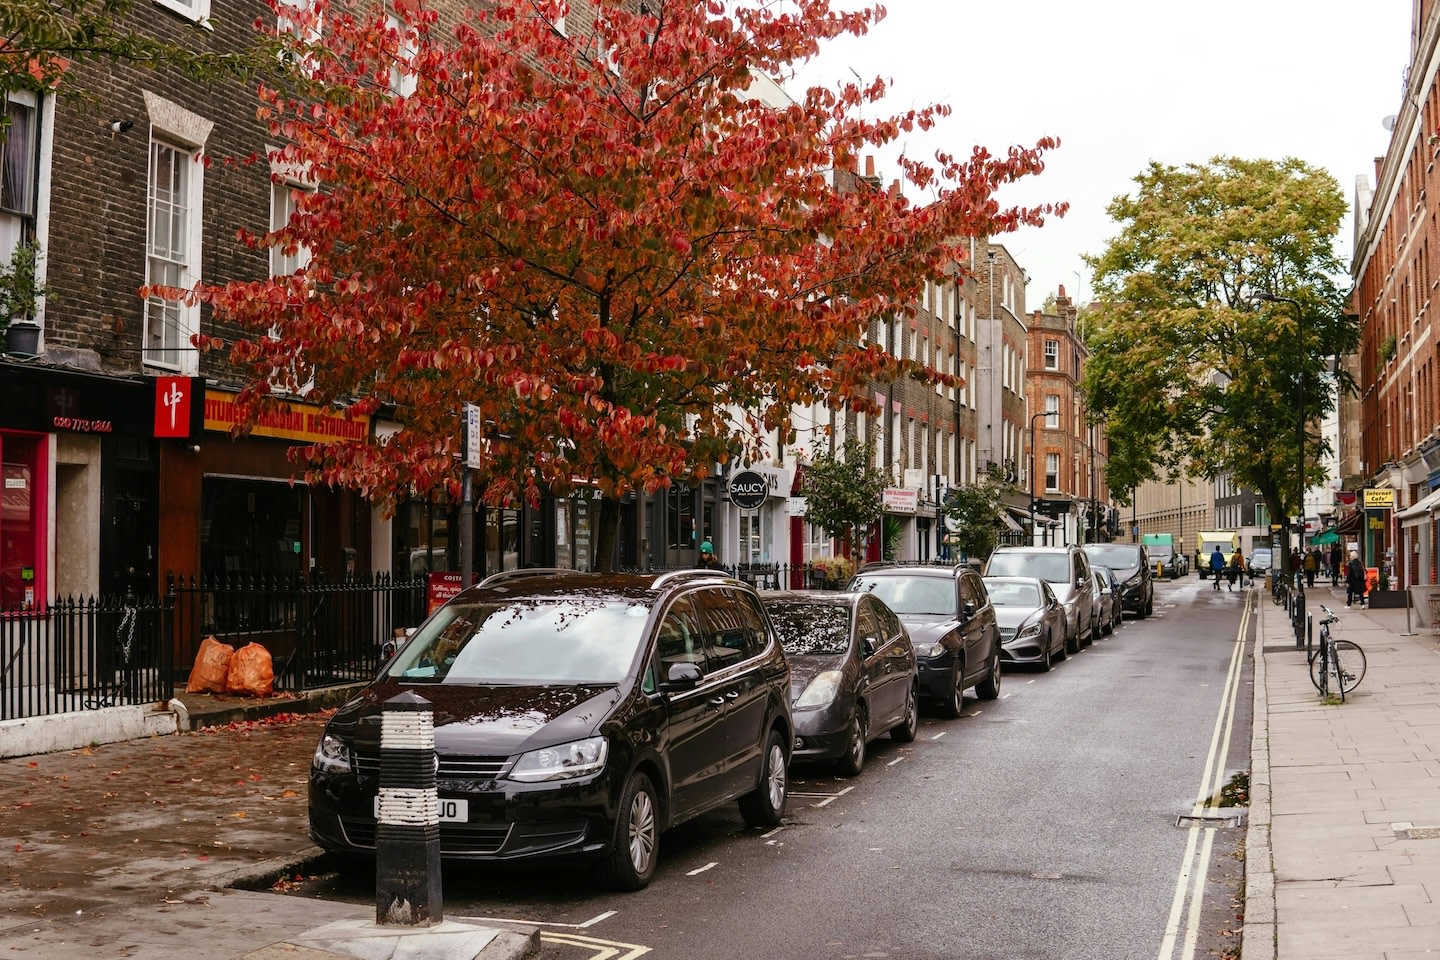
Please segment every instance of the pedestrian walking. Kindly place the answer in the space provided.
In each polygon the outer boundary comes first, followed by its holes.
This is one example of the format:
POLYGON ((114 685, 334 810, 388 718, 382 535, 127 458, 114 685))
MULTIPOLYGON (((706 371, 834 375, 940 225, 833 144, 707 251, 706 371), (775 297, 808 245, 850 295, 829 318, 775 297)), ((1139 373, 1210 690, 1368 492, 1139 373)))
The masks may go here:
POLYGON ((1290 559, 1288 570, 1288 574, 1293 584, 1298 587, 1300 585, 1303 574, 1303 557, 1298 547, 1292 547, 1289 557, 1290 559))
POLYGON ((706 569, 719 570, 721 565, 715 552, 712 543, 707 540, 701 544, 696 566, 701 569, 706 569))
POLYGON ((1350 607, 1354 601, 1358 601, 1361 605, 1365 606, 1366 576, 1366 570, 1356 551, 1350 551, 1350 559, 1346 568, 1346 581, 1347 591, 1346 606, 1350 607))
POLYGON ((1214 548, 1209 561, 1209 565, 1213 582, 1213 590, 1218 591, 1220 587, 1220 582, 1225 570, 1226 562, 1220 547, 1217 544, 1214 548))
POLYGON ((1229 561, 1228 576, 1228 588, 1233 592, 1234 586, 1238 580, 1240 587, 1244 588, 1244 558, 1238 546, 1232 554, 1229 561))
POLYGON ((1307 588, 1313 588, 1315 579, 1320 565, 1320 560, 1318 550, 1312 547, 1305 555, 1303 561, 1303 568, 1306 580, 1307 588))
POLYGON ((1342 574, 1343 560, 1343 553, 1340 547, 1338 543, 1332 545, 1329 554, 1329 562, 1331 581, 1332 587, 1338 586, 1339 580, 1342 574))

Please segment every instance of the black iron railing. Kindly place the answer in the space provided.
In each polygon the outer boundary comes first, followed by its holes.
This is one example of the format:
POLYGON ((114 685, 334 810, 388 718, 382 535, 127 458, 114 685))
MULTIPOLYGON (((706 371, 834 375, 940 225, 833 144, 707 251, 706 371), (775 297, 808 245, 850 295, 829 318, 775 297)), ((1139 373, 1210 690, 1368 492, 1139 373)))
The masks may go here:
POLYGON ((274 660, 276 689, 295 691, 365 680, 374 676, 380 666, 382 645, 399 631, 418 625, 425 616, 426 583, 422 580, 402 580, 383 574, 331 580, 321 577, 244 575, 170 579, 167 583, 167 602, 171 605, 177 663, 188 669, 203 637, 211 636, 238 649, 251 641, 265 646, 274 660))
POLYGON ((0 611, 0 720, 21 718, 168 700, 172 693, 170 646, 165 642, 167 611, 163 598, 133 596, 68 599, 37 607, 24 607, 0 611))

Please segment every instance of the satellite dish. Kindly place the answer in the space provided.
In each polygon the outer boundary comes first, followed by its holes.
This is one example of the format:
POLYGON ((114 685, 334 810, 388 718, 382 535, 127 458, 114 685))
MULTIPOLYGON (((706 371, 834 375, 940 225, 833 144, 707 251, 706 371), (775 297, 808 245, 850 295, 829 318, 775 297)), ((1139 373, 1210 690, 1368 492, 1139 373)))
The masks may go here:
POLYGON ((1387 131, 1393 132, 1397 121, 1397 115, 1388 115, 1382 119, 1382 127, 1387 131))

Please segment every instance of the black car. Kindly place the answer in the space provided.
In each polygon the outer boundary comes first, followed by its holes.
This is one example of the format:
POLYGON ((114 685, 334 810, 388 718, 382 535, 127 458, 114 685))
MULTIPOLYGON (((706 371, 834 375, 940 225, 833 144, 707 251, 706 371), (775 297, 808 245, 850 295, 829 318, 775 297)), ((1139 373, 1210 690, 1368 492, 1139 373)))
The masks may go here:
POLYGON ((1110 568, 1119 584, 1122 611, 1132 613, 1143 619, 1153 613, 1154 596, 1153 569, 1146 547, 1140 544, 1096 543, 1084 545, 1083 549, 1093 564, 1110 568))
POLYGON ((661 831, 737 798, 747 823, 774 826, 784 813, 792 737, 788 666, 755 591, 737 580, 697 569, 656 576, 513 570, 466 590, 435 612, 364 690, 335 714, 322 734, 310 771, 309 810, 311 837, 328 852, 374 855, 382 707, 402 691, 417 694, 433 704, 441 857, 494 863, 569 859, 597 861, 603 878, 620 889, 644 888, 654 873, 661 831))
POLYGON ((973 685, 980 700, 993 700, 999 696, 1001 681, 1001 640, 995 613, 980 575, 970 568, 919 564, 884 564, 864 566, 850 582, 848 590, 874 593, 896 613, 912 638, 918 666, 918 690, 923 699, 937 706, 942 716, 953 718, 961 712, 964 690, 973 685))
POLYGON ((835 761, 840 774, 857 776, 863 767, 868 742, 886 732, 899 742, 914 741, 918 726, 916 683, 917 665, 910 637, 896 615, 876 595, 851 593, 766 592, 762 598, 790 665, 790 691, 795 732, 792 761, 835 761))

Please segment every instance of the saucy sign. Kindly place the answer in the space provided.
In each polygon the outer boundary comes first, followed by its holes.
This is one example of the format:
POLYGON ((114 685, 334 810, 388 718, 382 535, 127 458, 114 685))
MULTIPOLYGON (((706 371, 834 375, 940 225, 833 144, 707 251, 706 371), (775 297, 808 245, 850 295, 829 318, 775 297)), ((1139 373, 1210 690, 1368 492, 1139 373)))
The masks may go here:
POLYGON ((749 510, 757 509, 763 505, 768 496, 769 486, 766 477, 754 471, 740 471, 732 477, 729 490, 729 499, 737 508, 749 510))

